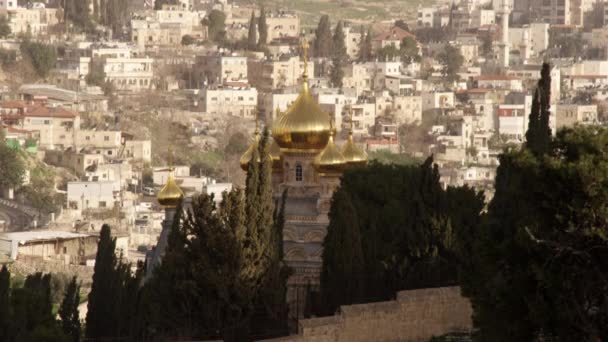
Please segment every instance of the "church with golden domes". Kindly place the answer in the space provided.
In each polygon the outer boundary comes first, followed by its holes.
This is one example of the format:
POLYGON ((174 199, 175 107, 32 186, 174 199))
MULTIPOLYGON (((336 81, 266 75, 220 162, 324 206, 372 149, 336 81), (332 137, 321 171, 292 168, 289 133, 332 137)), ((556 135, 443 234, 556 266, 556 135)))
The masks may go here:
MULTIPOLYGON (((352 132, 352 120, 348 139, 340 149, 334 140, 335 133, 329 113, 323 111, 310 92, 307 71, 307 43, 303 42, 304 66, 301 89, 298 97, 283 114, 279 112, 271 131, 273 140, 270 149, 272 161, 272 173, 273 191, 275 198, 280 198, 287 189, 285 225, 283 239, 284 258, 290 267, 294 270, 294 274, 289 280, 290 285, 315 285, 319 283, 322 261, 322 246, 329 222, 328 215, 332 195, 339 185, 343 171, 347 168, 367 164, 367 154, 354 143, 352 132)), ((241 167, 246 171, 251 160, 253 151, 257 147, 260 140, 259 130, 256 128, 252 143, 240 160, 241 167)))

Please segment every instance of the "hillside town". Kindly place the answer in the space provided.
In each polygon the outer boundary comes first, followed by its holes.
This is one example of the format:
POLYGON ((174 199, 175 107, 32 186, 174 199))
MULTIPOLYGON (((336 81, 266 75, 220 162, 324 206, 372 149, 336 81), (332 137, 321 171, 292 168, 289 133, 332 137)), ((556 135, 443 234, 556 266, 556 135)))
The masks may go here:
MULTIPOLYGON (((138 263, 144 266, 145 282, 160 268, 177 222, 194 222, 199 217, 181 217, 181 208, 196 207, 201 198, 210 198, 220 212, 235 191, 259 185, 251 180, 259 171, 252 161, 271 163, 268 193, 273 193, 267 209, 273 223, 282 220, 279 257, 289 270, 286 293, 288 323, 282 333, 260 334, 261 339, 285 335, 288 341, 334 341, 319 336, 340 336, 340 342, 358 334, 345 328, 368 310, 409 312, 409 304, 431 295, 399 292, 385 308, 348 306, 327 319, 310 313, 315 291, 322 291, 331 222, 338 190, 348 173, 364 165, 418 166, 430 157, 442 192, 463 188, 479 191, 482 201, 479 211, 486 210, 496 193, 495 181, 503 152, 523 148, 532 129, 531 117, 548 93, 548 127, 553 137, 566 127, 603 127, 608 114, 608 8, 602 0, 468 0, 401 4, 415 15, 398 18, 349 18, 346 7, 344 17, 297 11, 281 2, 272 3, 231 0, 0 0, 0 263, 21 279, 37 273, 62 273, 66 279, 77 276, 84 298, 95 287, 93 274, 105 226, 111 226, 116 256, 136 273, 138 263)), ((437 295, 434 289, 396 286, 396 290, 426 291, 458 303, 449 308, 439 307, 443 321, 406 340, 385 333, 383 340, 428 341, 433 336, 471 329, 470 308, 452 287, 437 295)), ((86 300, 79 304, 81 321, 88 320, 86 300)), ((406 324, 392 332, 406 336, 410 331, 406 324)), ((190 329, 182 337, 207 335, 190 329)))

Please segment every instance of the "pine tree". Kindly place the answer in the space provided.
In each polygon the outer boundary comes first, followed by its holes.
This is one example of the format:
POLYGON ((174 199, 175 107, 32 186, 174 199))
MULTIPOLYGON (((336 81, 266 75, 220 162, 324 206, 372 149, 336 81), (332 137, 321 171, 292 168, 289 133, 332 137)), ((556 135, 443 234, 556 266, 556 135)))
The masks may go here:
POLYGON ((248 40, 248 48, 251 50, 255 49, 257 44, 256 42, 257 38, 257 28, 255 15, 254 11, 252 11, 251 18, 249 23, 248 40))
POLYGON ((333 314, 339 305, 356 303, 361 300, 364 264, 360 232, 356 212, 349 195, 344 191, 340 189, 334 193, 329 215, 330 221, 324 243, 323 258, 323 264, 321 276, 321 288, 326 314, 333 314))
POLYGON ((80 303, 80 286, 77 281, 77 277, 73 277, 65 292, 64 298, 59 309, 58 313, 60 317, 62 329, 65 335, 70 337, 70 341, 77 342, 80 340, 81 330, 81 326, 78 307, 80 303))
POLYGON ((362 62, 367 62, 371 60, 372 58, 372 44, 371 29, 368 29, 366 34, 362 30, 361 38, 359 46, 359 61, 362 62))
POLYGON ((0 341, 9 341, 9 329, 11 320, 10 317, 11 314, 10 309, 10 273, 4 264, 0 272, 0 341))
POLYGON ((112 338, 117 336, 115 321, 114 299, 116 298, 116 293, 114 293, 114 274, 117 263, 117 259, 115 253, 116 240, 111 237, 111 230, 109 226, 104 224, 101 229, 95 262, 92 287, 88 297, 88 309, 86 319, 86 338, 112 338))
POLYGON ((549 152, 551 143, 551 130, 549 125, 551 85, 550 66, 548 63, 544 63, 541 70, 541 76, 534 94, 529 120, 528 129, 526 133, 526 147, 537 157, 541 156, 549 152))
POLYGON ((330 72, 330 79, 333 86, 338 88, 342 88, 343 84, 344 72, 343 68, 346 63, 348 58, 345 43, 345 36, 343 30, 343 25, 341 21, 337 25, 333 36, 332 51, 332 64, 330 72))
POLYGON ((330 20, 328 15, 323 15, 320 19, 319 23, 315 32, 315 39, 313 44, 314 52, 314 57, 330 57, 332 49, 332 37, 330 20))
POLYGON ((262 5, 260 12, 259 22, 258 26, 259 34, 259 38, 258 45, 260 46, 264 46, 267 44, 268 40, 268 28, 266 18, 265 10, 263 6, 262 5))

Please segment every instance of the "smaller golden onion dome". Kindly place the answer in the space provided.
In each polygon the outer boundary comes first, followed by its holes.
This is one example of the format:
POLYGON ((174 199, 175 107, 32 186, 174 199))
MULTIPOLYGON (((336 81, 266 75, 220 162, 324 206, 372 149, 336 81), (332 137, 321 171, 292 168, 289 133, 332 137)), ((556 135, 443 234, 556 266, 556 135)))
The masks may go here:
MULTIPOLYGON (((254 151, 258 148, 260 139, 260 135, 258 130, 256 126, 256 130, 254 134, 253 140, 251 144, 241 157, 239 162, 241 167, 244 171, 247 171, 249 166, 250 161, 252 160, 254 151)), ((259 164, 260 160, 259 155, 257 161, 259 164)))
POLYGON ((273 139, 272 143, 269 149, 269 153, 272 161, 272 167, 273 171, 277 171, 282 170, 281 155, 280 147, 279 146, 274 139, 273 139))
POLYGON ((180 188, 175 181, 173 175, 173 168, 170 168, 170 173, 167 182, 158 194, 157 199, 160 205, 169 208, 173 208, 177 207, 183 198, 184 194, 180 188))
POLYGON ((352 110, 352 106, 349 110, 350 120, 350 126, 349 133, 347 141, 343 146, 341 152, 345 159, 348 166, 353 166, 366 165, 368 160, 366 152, 355 144, 353 137, 353 127, 352 110))
POLYGON ((313 165, 318 172, 322 174, 341 173, 344 169, 346 165, 346 161, 344 157, 337 147, 334 142, 334 133, 331 129, 329 140, 325 148, 318 154, 313 163, 313 165))

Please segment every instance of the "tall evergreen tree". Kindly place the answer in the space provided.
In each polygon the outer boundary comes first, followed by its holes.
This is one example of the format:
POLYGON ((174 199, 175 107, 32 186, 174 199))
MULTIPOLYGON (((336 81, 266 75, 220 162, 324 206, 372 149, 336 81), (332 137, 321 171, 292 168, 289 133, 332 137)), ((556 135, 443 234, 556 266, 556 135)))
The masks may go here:
POLYGON ((255 49, 257 45, 257 28, 255 14, 253 10, 252 12, 249 24, 248 39, 248 48, 251 50, 255 49))
POLYGON ((529 119, 528 129, 526 133, 526 147, 537 157, 541 156, 549 152, 551 141, 551 130, 549 125, 551 86, 550 65, 547 63, 543 63, 541 71, 541 76, 534 94, 532 106, 529 119))
POLYGON ((330 221, 324 243, 323 258, 323 266, 321 276, 321 283, 324 302, 326 306, 325 314, 333 314, 339 305, 356 303, 361 299, 363 282, 364 264, 360 232, 354 207, 348 194, 343 190, 339 189, 334 194, 329 215, 330 221))
POLYGON ((9 341, 9 330, 11 321, 10 318, 11 313, 10 310, 10 273, 5 264, 0 271, 0 340, 5 341, 9 341))
POLYGON ((366 33, 362 30, 360 43, 359 46, 359 56, 358 60, 361 62, 367 62, 371 60, 373 52, 372 51, 372 44, 371 29, 368 29, 366 33))
POLYGON ((258 22, 259 38, 258 45, 261 46, 265 46, 268 42, 268 28, 266 18, 265 10, 264 6, 262 6, 260 11, 259 24, 258 22))
POLYGON ((332 41, 332 64, 330 72, 330 79, 333 86, 341 89, 343 85, 344 71, 343 69, 347 61, 348 57, 346 48, 345 43, 345 35, 343 31, 343 24, 341 20, 336 26, 332 41))
POLYGON ((58 311, 61 321, 62 330, 66 336, 69 336, 71 341, 76 342, 80 341, 81 333, 81 326, 78 307, 80 303, 80 285, 77 281, 77 277, 73 277, 67 288, 61 305, 58 311))
POLYGON ((114 274, 117 263, 117 259, 115 253, 116 239, 111 237, 111 230, 109 226, 104 224, 101 229, 95 262, 92 287, 88 297, 88 309, 86 319, 86 338, 114 338, 118 336, 115 323, 115 304, 114 300, 117 294, 114 291, 114 274))
POLYGON ((314 54, 315 57, 330 57, 332 52, 332 37, 330 20, 328 15, 323 15, 320 19, 317 28, 315 32, 315 39, 313 44, 314 54))

